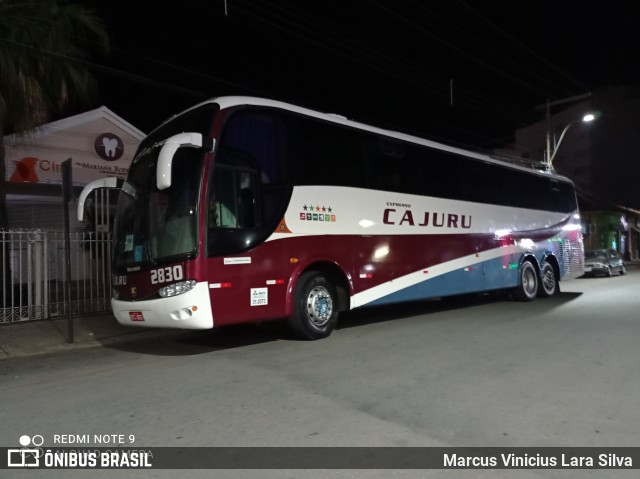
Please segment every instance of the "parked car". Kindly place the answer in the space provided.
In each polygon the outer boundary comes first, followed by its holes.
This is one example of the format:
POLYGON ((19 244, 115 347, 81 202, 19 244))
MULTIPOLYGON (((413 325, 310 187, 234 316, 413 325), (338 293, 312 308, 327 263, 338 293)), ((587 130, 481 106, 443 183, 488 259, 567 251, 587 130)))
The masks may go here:
POLYGON ((622 256, 616 250, 610 249, 597 249, 599 250, 585 251, 585 276, 589 276, 604 275, 610 277, 613 273, 625 274, 626 270, 622 256))

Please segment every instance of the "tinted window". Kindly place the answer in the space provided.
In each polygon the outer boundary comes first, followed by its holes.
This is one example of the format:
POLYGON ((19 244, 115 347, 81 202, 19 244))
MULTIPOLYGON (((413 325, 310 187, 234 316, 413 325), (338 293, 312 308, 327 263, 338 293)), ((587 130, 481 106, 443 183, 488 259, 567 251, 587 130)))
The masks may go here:
POLYGON ((469 161, 468 165, 464 170, 464 185, 466 193, 465 197, 469 201, 479 202, 499 205, 502 204, 513 204, 509 197, 508 192, 504 190, 509 184, 509 170, 483 161, 469 161))
POLYGON ((364 155, 363 132, 342 126, 305 117, 291 115, 288 120, 292 141, 292 154, 296 175, 296 184, 305 185, 328 185, 362 187, 365 185, 364 155))
POLYGON ((246 109, 242 108, 231 113, 225 122, 210 174, 207 192, 207 242, 209 255, 228 254, 250 249, 273 232, 285 211, 291 194, 288 136, 278 112, 262 109, 246 109))
POLYGON ((368 134, 365 143, 367 161, 366 168, 367 186, 373 189, 415 194, 421 194, 420 177, 420 164, 418 156, 413 148, 401 141, 391 138, 381 137, 377 135, 368 134))
POLYGON ((236 151, 255 162, 255 168, 259 170, 261 183, 266 184, 280 184, 288 182, 288 173, 289 169, 286 163, 286 141, 284 129, 279 127, 278 117, 270 112, 258 110, 240 110, 231 114, 225 124, 221 142, 222 148, 226 151, 236 151))
POLYGON ((441 197, 451 199, 466 199, 466 193, 463 180, 464 171, 469 167, 470 162, 465 158, 450 154, 436 149, 415 145, 413 148, 421 163, 421 170, 422 188, 423 194, 428 196, 441 197))
POLYGON ((550 197, 552 204, 550 207, 555 211, 564 211, 569 212, 577 209, 577 202, 574 189, 569 183, 551 179, 549 180, 551 187, 550 197))

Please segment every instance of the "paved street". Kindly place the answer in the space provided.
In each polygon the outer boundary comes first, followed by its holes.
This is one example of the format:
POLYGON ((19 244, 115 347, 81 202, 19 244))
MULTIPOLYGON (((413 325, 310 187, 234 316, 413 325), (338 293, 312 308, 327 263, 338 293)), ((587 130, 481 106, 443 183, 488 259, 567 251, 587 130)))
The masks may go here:
MULTIPOLYGON (((246 326, 225 330, 159 338, 28 358, 6 359, 0 362, 0 446, 14 446, 22 434, 41 434, 50 447, 56 434, 134 434, 136 446, 637 446, 640 441, 640 369, 638 360, 640 271, 634 270, 622 277, 581 279, 562 284, 561 296, 522 304, 490 297, 441 301, 352 312, 329 339, 313 342, 293 341, 279 325, 246 326)), ((630 471, 472 471, 186 471, 183 477, 635 477, 630 471)), ((166 471, 92 471, 92 477, 176 477, 166 471)), ((10 471, 9 477, 83 477, 82 471, 10 471)))

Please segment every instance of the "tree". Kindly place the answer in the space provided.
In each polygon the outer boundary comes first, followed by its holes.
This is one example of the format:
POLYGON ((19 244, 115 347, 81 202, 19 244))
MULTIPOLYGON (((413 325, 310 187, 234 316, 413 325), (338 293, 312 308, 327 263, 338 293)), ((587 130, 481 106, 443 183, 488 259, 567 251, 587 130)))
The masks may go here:
MULTIPOLYGON (((91 74, 85 60, 94 51, 109 52, 109 41, 106 29, 94 12, 79 4, 70 4, 63 0, 0 0, 0 230, 8 228, 6 200, 6 164, 4 138, 5 133, 21 134, 47 122, 52 116, 62 114, 68 109, 90 103, 92 93, 97 92, 97 83, 91 74)), ((3 278, 3 283, 8 286, 7 278, 3 278)))

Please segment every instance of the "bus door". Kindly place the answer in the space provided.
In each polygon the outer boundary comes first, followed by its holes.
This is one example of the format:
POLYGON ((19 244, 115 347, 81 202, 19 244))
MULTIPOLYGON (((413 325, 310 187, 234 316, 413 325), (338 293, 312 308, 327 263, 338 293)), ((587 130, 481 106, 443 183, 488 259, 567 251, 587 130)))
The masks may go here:
POLYGON ((257 305, 268 305, 268 296, 265 290, 259 288, 254 279, 260 276, 259 270, 264 263, 257 256, 261 249, 255 247, 257 243, 261 225, 260 206, 260 188, 259 173, 254 161, 248 154, 228 151, 220 151, 208 183, 206 243, 208 256, 207 279, 209 283, 214 325, 220 325, 260 318, 265 308, 256 308, 257 305))

